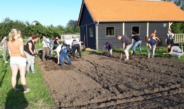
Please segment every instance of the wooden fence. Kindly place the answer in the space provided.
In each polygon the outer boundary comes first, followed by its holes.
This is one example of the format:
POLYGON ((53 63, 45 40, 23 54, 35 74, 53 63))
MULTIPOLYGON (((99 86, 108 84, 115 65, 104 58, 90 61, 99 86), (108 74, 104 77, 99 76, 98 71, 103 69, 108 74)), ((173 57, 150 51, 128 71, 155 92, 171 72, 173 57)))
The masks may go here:
POLYGON ((174 44, 175 42, 175 44, 179 44, 184 43, 184 34, 175 34, 174 44))
POLYGON ((179 44, 180 48, 181 46, 182 51, 184 51, 184 34, 175 34, 174 44, 175 42, 175 44, 179 44))

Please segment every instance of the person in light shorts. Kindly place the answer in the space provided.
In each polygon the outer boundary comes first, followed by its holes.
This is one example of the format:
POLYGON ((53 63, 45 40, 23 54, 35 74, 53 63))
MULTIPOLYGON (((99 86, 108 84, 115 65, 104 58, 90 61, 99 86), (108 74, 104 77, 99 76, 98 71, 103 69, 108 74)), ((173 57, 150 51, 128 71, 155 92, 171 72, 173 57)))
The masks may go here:
POLYGON ((21 34, 20 30, 14 29, 13 28, 9 34, 8 51, 9 51, 10 59, 10 65, 12 73, 11 81, 13 89, 16 91, 18 90, 16 86, 17 82, 17 78, 18 70, 20 71, 20 75, 21 81, 22 84, 24 89, 24 93, 26 93, 30 91, 29 87, 28 89, 27 87, 25 73, 26 73, 25 68, 26 70, 26 57, 24 53, 23 46, 24 46, 23 41, 19 39, 21 35, 20 32, 21 34))
POLYGON ((20 57, 11 57, 10 60, 10 67, 18 66, 19 67, 26 67, 26 58, 20 57), (17 60, 18 60, 18 61, 17 62, 17 60))

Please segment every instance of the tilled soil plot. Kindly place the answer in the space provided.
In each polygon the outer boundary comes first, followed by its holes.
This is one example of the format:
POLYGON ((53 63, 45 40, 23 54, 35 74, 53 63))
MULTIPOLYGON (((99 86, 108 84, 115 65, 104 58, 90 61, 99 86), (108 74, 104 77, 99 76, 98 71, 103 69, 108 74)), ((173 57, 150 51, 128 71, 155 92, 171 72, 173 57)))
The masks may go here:
MULTIPOLYGON (((133 56, 130 61, 120 61, 116 58, 112 58, 96 55, 89 55, 77 60, 71 62, 73 62, 71 66, 66 65, 66 67, 62 68, 54 63, 52 60, 48 61, 44 64, 38 60, 38 64, 39 64, 43 72, 46 82, 49 87, 54 99, 56 104, 56 108, 75 108, 79 109, 94 108, 104 108, 108 109, 121 108, 130 108, 134 109, 139 108, 184 108, 184 62, 179 62, 172 59, 164 59, 160 58, 148 59, 143 56, 133 56)), ((115 57, 118 55, 120 54, 115 54, 115 57)))

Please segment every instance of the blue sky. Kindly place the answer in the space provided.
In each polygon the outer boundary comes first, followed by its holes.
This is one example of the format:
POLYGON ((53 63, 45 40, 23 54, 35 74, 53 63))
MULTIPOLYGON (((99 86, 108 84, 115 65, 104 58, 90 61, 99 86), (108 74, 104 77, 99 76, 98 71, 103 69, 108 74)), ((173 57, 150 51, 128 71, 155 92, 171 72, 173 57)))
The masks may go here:
POLYGON ((78 20, 78 18, 82 1, 83 0, 0 0, 0 22, 1 22, 6 18, 8 17, 13 20, 29 21, 30 23, 36 20, 40 22, 44 25, 51 25, 51 24, 55 26, 59 25, 66 26, 69 20, 78 20))

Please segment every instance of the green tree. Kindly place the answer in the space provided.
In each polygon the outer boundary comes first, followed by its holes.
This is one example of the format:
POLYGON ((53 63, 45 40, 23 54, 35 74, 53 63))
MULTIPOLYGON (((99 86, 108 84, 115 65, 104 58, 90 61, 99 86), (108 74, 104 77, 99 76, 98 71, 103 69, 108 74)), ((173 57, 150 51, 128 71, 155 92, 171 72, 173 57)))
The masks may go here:
MULTIPOLYGON (((184 31, 184 23, 182 22, 176 22, 174 23, 173 23, 171 27, 173 32, 176 33, 183 33, 184 31)), ((181 0, 161 0, 164 1, 173 2, 174 3, 183 10, 184 10, 184 2, 181 0)))
POLYGON ((77 21, 73 20, 70 20, 67 25, 66 30, 68 33, 70 28, 72 31, 70 32, 75 33, 79 33, 79 27, 77 25, 77 21))
POLYGON ((68 23, 67 27, 64 27, 60 25, 56 26, 50 25, 51 26, 46 26, 42 25, 39 21, 36 20, 31 23, 27 21, 25 22, 20 21, 18 20, 14 20, 16 21, 9 19, 11 18, 7 18, 3 20, 0 24, 0 37, 5 35, 9 36, 8 35, 11 30, 11 29, 16 28, 20 30, 21 30, 22 34, 23 39, 24 38, 28 38, 26 37, 30 34, 35 34, 39 36, 42 36, 40 35, 44 34, 50 37, 59 36, 62 34, 75 33, 79 33, 79 27, 77 25, 77 21, 72 20, 71 19, 68 23))
POLYGON ((72 28, 68 26, 67 28, 66 26, 65 33, 73 33, 73 29, 72 28))

